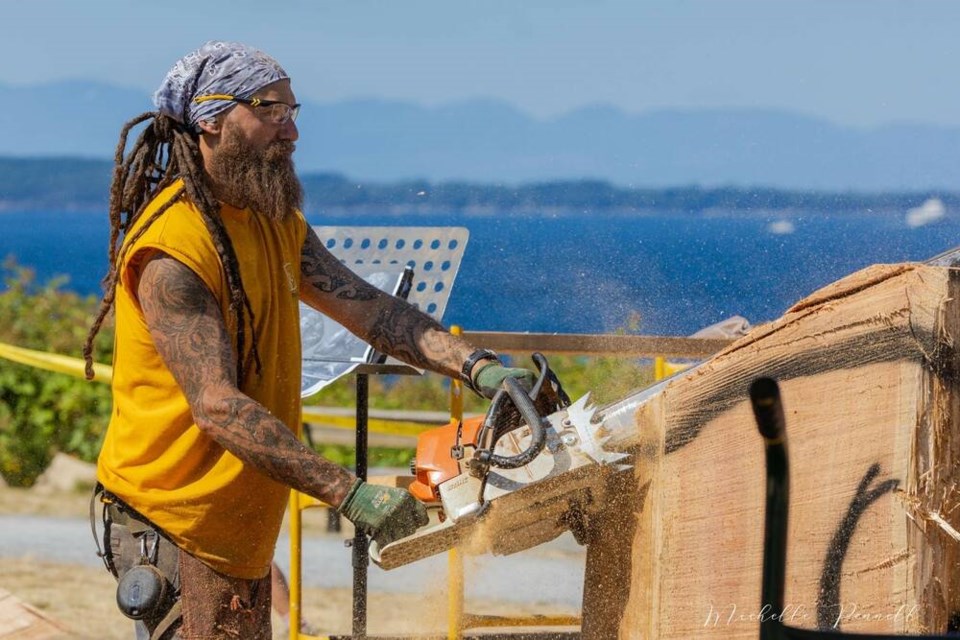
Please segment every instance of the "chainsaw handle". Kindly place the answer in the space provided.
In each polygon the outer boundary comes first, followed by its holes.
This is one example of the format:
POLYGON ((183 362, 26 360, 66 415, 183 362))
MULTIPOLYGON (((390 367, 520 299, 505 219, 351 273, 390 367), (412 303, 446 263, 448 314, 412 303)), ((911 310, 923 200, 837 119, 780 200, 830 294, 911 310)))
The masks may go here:
POLYGON ((502 456, 492 453, 492 444, 491 451, 486 453, 486 462, 495 467, 506 469, 518 468, 526 465, 534 459, 544 449, 546 442, 546 431, 544 420, 539 414, 533 401, 526 391, 515 378, 508 377, 503 380, 503 387, 494 398, 488 417, 496 414, 500 403, 507 399, 511 400, 519 412, 521 417, 531 430, 531 441, 527 449, 514 456, 502 456))
POLYGON ((541 392, 545 394, 551 393, 553 397, 551 404, 555 404, 552 410, 557 410, 565 408, 571 404, 570 398, 563 389, 561 384, 555 373, 550 369, 546 358, 541 352, 533 352, 532 359, 538 370, 538 375, 537 380, 529 394, 530 398, 536 399, 540 396, 541 392))

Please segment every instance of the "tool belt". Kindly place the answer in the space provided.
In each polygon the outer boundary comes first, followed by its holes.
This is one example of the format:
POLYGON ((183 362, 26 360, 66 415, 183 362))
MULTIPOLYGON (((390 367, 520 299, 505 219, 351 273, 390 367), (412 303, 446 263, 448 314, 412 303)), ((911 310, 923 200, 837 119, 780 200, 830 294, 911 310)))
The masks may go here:
POLYGON ((179 550, 161 529, 98 483, 91 498, 90 519, 98 556, 102 559, 107 570, 118 580, 117 595, 117 607, 129 618, 142 621, 151 631, 150 640, 161 640, 180 620, 179 550), (103 528, 102 538, 97 535, 97 504, 101 505, 100 518, 103 528))

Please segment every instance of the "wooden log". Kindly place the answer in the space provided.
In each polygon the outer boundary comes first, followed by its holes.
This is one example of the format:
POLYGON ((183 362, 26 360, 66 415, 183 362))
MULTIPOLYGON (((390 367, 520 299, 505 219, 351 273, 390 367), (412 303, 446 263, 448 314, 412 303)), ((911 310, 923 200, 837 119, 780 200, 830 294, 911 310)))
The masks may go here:
POLYGON ((895 633, 944 632, 960 610, 960 388, 958 382, 957 340, 960 335, 960 271, 937 267, 898 265, 870 267, 813 294, 776 321, 758 328, 693 371, 668 383, 660 394, 637 410, 634 436, 638 451, 632 506, 610 505, 610 522, 601 527, 588 555, 583 613, 585 638, 757 638, 760 615, 780 615, 792 626, 895 633), (785 611, 762 611, 760 600, 763 526, 764 452, 747 401, 747 386, 759 375, 779 379, 786 409, 792 485, 785 611), (628 543, 624 543, 622 508, 636 512, 628 543), (612 632, 602 621, 615 614, 619 626, 612 632))

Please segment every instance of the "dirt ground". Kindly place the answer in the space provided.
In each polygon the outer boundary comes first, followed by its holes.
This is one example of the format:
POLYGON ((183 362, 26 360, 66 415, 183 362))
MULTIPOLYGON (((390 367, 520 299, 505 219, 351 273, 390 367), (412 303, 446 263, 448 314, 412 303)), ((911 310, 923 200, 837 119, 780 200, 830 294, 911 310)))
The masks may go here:
MULTIPOLYGON (((117 611, 114 601, 116 583, 106 571, 84 566, 51 564, 24 559, 0 559, 0 574, 3 587, 71 630, 64 638, 80 638, 104 640, 128 640, 133 637, 133 624, 117 611)), ((424 611, 422 599, 415 596, 370 594, 368 627, 371 633, 419 633, 431 631, 442 632, 445 602, 440 603, 437 611, 424 611)), ((351 593, 346 589, 308 589, 303 596, 305 619, 326 634, 350 634, 351 593)), ((274 638, 284 639, 285 624, 274 615, 274 638)))
MULTIPOLYGON (((115 580, 102 568, 54 563, 38 558, 0 558, 0 587, 71 630, 63 638, 107 640, 133 638, 133 624, 119 613, 115 605, 115 580)), ((368 630, 371 635, 435 634, 445 638, 447 607, 447 597, 439 585, 424 585, 425 591, 406 594, 369 593, 368 630)), ((84 492, 45 493, 0 487, 0 514, 49 515, 86 517, 88 512, 88 494, 84 492)), ((349 589, 305 588, 302 600, 305 619, 322 634, 349 634, 351 627, 351 593, 349 589)), ((571 614, 575 612, 539 606, 533 611, 531 606, 503 601, 469 602, 472 612, 506 616, 571 614)), ((304 522, 304 535, 320 535, 324 529, 324 519, 320 514, 304 522)), ((285 639, 286 623, 274 615, 274 639, 285 639)))

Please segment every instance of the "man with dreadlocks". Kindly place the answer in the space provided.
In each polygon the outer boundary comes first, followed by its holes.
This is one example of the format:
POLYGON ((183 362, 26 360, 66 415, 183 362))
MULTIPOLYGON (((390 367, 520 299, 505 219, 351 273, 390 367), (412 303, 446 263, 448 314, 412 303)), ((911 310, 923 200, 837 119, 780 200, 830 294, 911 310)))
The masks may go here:
POLYGON ((103 557, 118 580, 118 606, 138 623, 138 635, 152 638, 270 638, 270 565, 290 487, 329 503, 382 545, 411 533, 427 522, 423 506, 404 490, 368 485, 300 443, 300 378, 299 299, 331 317, 380 350, 413 365, 463 380, 470 388, 489 398, 507 375, 530 383, 532 371, 504 368, 491 351, 478 350, 402 300, 379 291, 346 269, 327 251, 301 215, 302 190, 292 165, 298 108, 288 75, 274 59, 244 44, 215 41, 177 61, 154 96, 158 111, 141 115, 124 126, 117 149, 110 208, 111 234, 106 292, 85 349, 89 370, 91 342, 110 309, 115 307, 114 410, 97 466, 105 526, 103 557), (131 128, 147 123, 129 152, 124 154, 131 128))

